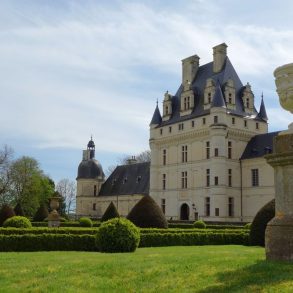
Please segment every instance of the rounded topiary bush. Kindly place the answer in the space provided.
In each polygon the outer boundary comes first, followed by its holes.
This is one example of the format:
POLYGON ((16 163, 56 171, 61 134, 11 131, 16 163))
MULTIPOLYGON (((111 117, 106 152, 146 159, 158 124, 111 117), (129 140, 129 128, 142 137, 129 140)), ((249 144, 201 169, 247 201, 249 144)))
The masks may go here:
POLYGON ((134 206, 128 215, 127 218, 137 226, 143 228, 168 228, 168 223, 161 209, 153 199, 148 195, 146 195, 134 206))
POLYGON ((194 225, 194 229, 195 228, 205 229, 206 227, 206 226, 205 222, 201 220, 196 220, 198 221, 195 221, 193 225, 194 225))
POLYGON ((102 222, 106 221, 110 219, 119 217, 119 214, 116 208, 116 207, 112 201, 111 202, 103 215, 101 219, 102 222))
POLYGON ((6 220, 3 224, 3 227, 7 227, 24 228, 32 228, 32 226, 30 220, 25 217, 21 216, 14 216, 7 219, 6 220))
POLYGON ((274 216, 275 214, 275 199, 273 199, 263 207, 262 207, 256 215, 252 223, 251 222, 250 235, 250 244, 253 245, 261 246, 265 246, 265 230, 268 223, 274 216))
POLYGON ((10 218, 14 216, 15 216, 15 212, 14 211, 9 205, 5 204, 4 204, 1 209, 0 212, 0 226, 2 226, 6 219, 10 218))
POLYGON ((36 213, 33 219, 33 221, 34 221, 38 222, 43 221, 47 218, 49 213, 48 214, 48 210, 45 204, 41 204, 36 213))
POLYGON ((140 232, 138 228, 134 224, 128 220, 123 218, 115 218, 102 223, 98 230, 96 238, 96 244, 98 249, 102 252, 134 252, 139 245, 140 237, 140 232))
POLYGON ((93 224, 91 219, 86 217, 83 217, 79 219, 79 223, 81 227, 92 227, 93 225, 93 224))

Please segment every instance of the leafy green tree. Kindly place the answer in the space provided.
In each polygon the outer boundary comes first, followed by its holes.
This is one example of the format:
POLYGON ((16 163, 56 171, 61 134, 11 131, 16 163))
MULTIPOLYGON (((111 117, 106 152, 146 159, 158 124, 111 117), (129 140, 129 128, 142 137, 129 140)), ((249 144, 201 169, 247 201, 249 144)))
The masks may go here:
POLYGON ((51 179, 44 175, 42 170, 40 168, 38 162, 34 158, 23 156, 12 163, 11 168, 11 193, 15 202, 20 203, 24 211, 24 214, 28 216, 33 216, 41 203, 46 203, 49 197, 51 197, 54 192, 54 188, 52 185, 51 179))
POLYGON ((13 150, 9 147, 5 145, 1 150, 0 148, 0 204, 6 203, 10 201, 10 196, 9 192, 11 181, 10 171, 12 160, 13 154, 13 150))

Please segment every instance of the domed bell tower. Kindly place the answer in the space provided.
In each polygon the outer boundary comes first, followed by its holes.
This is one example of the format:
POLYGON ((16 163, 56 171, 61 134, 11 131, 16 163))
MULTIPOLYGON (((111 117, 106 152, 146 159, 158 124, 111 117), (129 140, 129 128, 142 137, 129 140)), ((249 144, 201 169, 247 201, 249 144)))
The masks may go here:
POLYGON ((83 155, 81 163, 79 164, 77 178, 76 177, 77 183, 76 206, 76 214, 79 216, 86 216, 99 217, 100 213, 97 198, 99 194, 101 187, 105 180, 105 176, 101 165, 95 158, 95 144, 91 136, 91 138, 87 145, 87 149, 83 151, 83 155))

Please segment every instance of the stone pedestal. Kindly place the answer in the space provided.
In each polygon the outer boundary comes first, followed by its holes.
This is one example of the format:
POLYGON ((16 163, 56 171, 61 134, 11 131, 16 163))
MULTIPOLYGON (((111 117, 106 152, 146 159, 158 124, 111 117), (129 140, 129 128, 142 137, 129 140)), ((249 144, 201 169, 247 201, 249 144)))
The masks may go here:
POLYGON ((49 214, 48 217, 48 227, 59 227, 60 225, 60 216, 57 210, 59 206, 59 197, 52 197, 50 200, 50 206, 52 210, 49 214))
POLYGON ((275 182, 275 196, 276 200, 275 217, 268 223, 265 235, 266 253, 266 258, 269 260, 283 260, 293 262, 293 134, 281 134, 276 137, 274 141, 274 153, 266 156, 267 162, 274 168, 275 182))

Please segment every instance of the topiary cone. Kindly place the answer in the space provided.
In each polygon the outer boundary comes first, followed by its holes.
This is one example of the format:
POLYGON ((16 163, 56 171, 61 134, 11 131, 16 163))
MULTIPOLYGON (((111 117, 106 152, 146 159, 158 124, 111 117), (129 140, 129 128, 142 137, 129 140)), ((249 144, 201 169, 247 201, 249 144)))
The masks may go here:
POLYGON ((127 218, 137 226, 143 228, 168 228, 168 223, 161 209, 153 199, 148 195, 146 195, 134 206, 128 215, 127 218))
POLYGON ((112 201, 111 202, 105 212, 101 219, 102 222, 106 221, 110 219, 119 217, 119 214, 116 208, 116 207, 112 201))
POLYGON ((18 216, 24 216, 24 212, 20 203, 17 203, 17 204, 14 208, 15 215, 18 216))
POLYGON ((43 221, 47 218, 49 213, 48 214, 48 210, 44 204, 41 204, 35 215, 33 219, 33 221, 43 221))
POLYGON ((9 205, 5 204, 4 204, 1 209, 0 212, 0 226, 2 226, 6 219, 7 219, 11 217, 15 216, 15 212, 14 211, 9 205))
POLYGON ((265 247, 265 231, 268 223, 275 215, 275 199, 273 199, 260 209, 256 215, 252 223, 251 222, 250 235, 250 244, 253 245, 261 246, 265 247))

